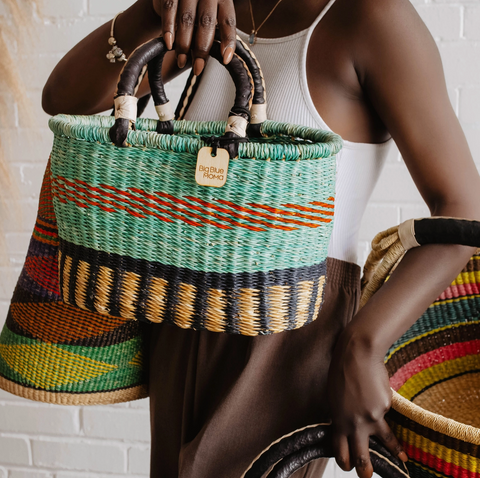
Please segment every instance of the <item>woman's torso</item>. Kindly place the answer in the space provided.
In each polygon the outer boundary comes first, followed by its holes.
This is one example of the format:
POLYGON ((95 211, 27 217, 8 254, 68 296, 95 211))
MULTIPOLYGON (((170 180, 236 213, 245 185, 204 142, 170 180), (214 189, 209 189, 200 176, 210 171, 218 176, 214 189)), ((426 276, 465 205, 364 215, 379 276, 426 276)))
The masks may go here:
MULTIPOLYGON (((319 112, 321 105, 331 103, 327 109, 332 110, 331 104, 342 110, 342 99, 332 99, 332 94, 322 94, 315 85, 312 90, 312 80, 318 65, 311 66, 311 57, 318 56, 318 49, 323 49, 317 42, 317 32, 322 29, 329 10, 334 4, 336 0, 331 0, 308 28, 294 34, 278 38, 258 38, 252 49, 259 61, 265 77, 267 97, 267 115, 269 119, 282 122, 288 122, 323 129, 330 129, 319 112)), ((393 140, 387 140, 380 144, 346 141, 337 161, 336 206, 333 232, 329 248, 329 256, 350 262, 357 262, 357 246, 360 223, 372 190, 377 180, 393 140)), ((200 86, 185 118, 192 120, 226 120, 234 97, 234 88, 227 72, 218 62, 211 60, 207 64, 200 86)), ((360 125, 356 129, 349 125, 344 130, 360 131, 360 136, 377 138, 386 136, 381 127, 368 129, 372 134, 362 133, 362 116, 368 115, 368 111, 361 111, 356 113, 352 111, 348 122, 360 125)), ((329 115, 337 124, 343 113, 329 115)), ((240 31, 239 34, 245 41, 249 35, 240 31)), ((373 125, 377 120, 373 114, 370 120, 373 125)))

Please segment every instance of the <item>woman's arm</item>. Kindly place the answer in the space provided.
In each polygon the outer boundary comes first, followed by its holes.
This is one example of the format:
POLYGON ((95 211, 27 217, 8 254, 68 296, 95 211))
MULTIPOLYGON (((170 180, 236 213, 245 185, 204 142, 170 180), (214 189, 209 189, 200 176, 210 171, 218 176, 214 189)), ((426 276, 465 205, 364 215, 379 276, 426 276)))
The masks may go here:
MULTIPOLYGON (((354 36, 358 38, 353 55, 358 76, 364 90, 393 137, 418 188, 433 216, 447 216, 480 219, 480 179, 463 133, 449 101, 440 56, 434 41, 410 2, 403 0, 380 1, 362 0, 355 3, 353 14, 361 18, 354 36)), ((396 455, 402 451, 383 417, 390 406, 391 394, 384 364, 385 353, 394 341, 404 333, 452 281, 467 262, 475 249, 454 245, 428 245, 408 252, 389 280, 354 318, 345 330, 336 346, 329 376, 330 399, 334 429, 334 445, 337 461, 344 470, 355 466, 359 475, 364 478, 373 475, 368 450, 368 435, 378 435, 396 455)))
MULTIPOLYGON (((175 47, 175 51, 168 52, 165 56, 162 69, 164 81, 168 82, 180 73, 189 63, 189 52, 192 51, 195 73, 200 74, 213 42, 215 27, 218 20, 222 42, 222 50, 225 65, 231 60, 234 51, 236 34, 235 25, 235 13, 232 0, 139 0, 117 18, 114 33, 118 45, 128 57, 137 46, 166 32, 165 40, 169 48, 175 47)), ((60 113, 77 114, 92 114, 107 110, 113 106, 113 99, 119 75, 125 62, 110 63, 105 56, 111 47, 107 42, 110 35, 111 20, 89 35, 68 52, 55 68, 48 79, 43 91, 42 106, 45 111, 52 115, 60 113)), ((136 94, 140 97, 150 92, 146 77, 136 94)))

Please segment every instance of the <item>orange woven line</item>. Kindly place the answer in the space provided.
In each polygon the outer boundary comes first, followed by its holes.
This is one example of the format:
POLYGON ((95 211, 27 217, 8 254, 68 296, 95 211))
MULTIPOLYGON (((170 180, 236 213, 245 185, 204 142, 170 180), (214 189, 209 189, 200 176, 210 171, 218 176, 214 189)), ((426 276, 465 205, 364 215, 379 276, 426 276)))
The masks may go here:
MULTIPOLYGON (((32 234, 35 239, 36 240, 45 244, 56 246, 58 246, 58 235, 56 239, 50 240, 37 235, 34 230, 33 234, 32 234)), ((68 202, 60 198, 58 199, 62 202, 66 203, 68 202)))
POLYGON ((315 205, 327 208, 332 208, 332 210, 335 206, 331 204, 329 204, 322 202, 314 201, 309 203, 309 204, 315 205))
POLYGON ((249 203, 250 206, 259 208, 264 209, 272 213, 285 215, 290 216, 294 216, 312 220, 317 221, 329 223, 332 220, 319 217, 314 217, 296 212, 286 211, 268 206, 254 203, 249 203))
MULTIPOLYGON (((128 197, 137 201, 145 204, 149 207, 180 220, 190 225, 198 227, 203 227, 203 224, 190 220, 163 208, 160 208, 129 193, 125 191, 120 190, 112 186, 101 184, 100 187, 113 191, 120 195, 128 197)), ((129 201, 120 197, 117 197, 118 200, 125 201, 129 201)), ((103 191, 101 192, 108 195, 109 194, 103 191)), ((136 206, 140 208, 145 209, 141 206, 136 206)), ((116 197, 111 195, 110 195, 112 197, 116 197)))
POLYGON ((281 226, 269 223, 240 214, 235 213, 229 210, 215 205, 202 200, 201 199, 188 196, 185 196, 185 198, 199 202, 205 206, 210 207, 220 212, 228 214, 239 219, 242 219, 254 223, 266 226, 267 227, 275 229, 287 230, 288 231, 294 230, 298 229, 284 226, 281 226))
MULTIPOLYGON (((55 185, 53 188, 54 192, 58 195, 63 196, 63 198, 59 198, 61 202, 67 204, 69 200, 70 201, 75 203, 78 207, 85 208, 89 208, 89 206, 76 200, 75 198, 70 196, 56 187, 55 185)), ((109 212, 113 212, 113 210, 110 210, 100 205, 97 206, 108 211, 109 212)), ((90 202, 86 198, 85 201, 90 202)), ((98 205, 95 202, 94 205, 98 205)))
POLYGON ((42 226, 51 228, 52 229, 56 229, 57 227, 56 223, 54 222, 46 221, 39 217, 37 217, 36 222, 42 226))
MULTIPOLYGON (((124 210, 135 217, 146 218, 146 216, 142 215, 134 210, 118 204, 112 201, 110 201, 101 196, 90 193, 87 189, 79 187, 74 183, 66 179, 62 178, 62 181, 66 183, 69 186, 75 189, 80 191, 84 196, 82 196, 80 196, 83 200, 85 196, 93 198, 108 204, 114 207, 114 208, 124 210)), ((57 183, 63 189, 72 194, 79 196, 79 195, 76 191, 71 191, 64 186, 57 183)), ((133 206, 143 210, 142 208, 137 206, 133 204, 133 206)), ((147 210, 143 212, 148 212, 147 210)), ((113 212, 114 211, 108 211, 113 212)))
MULTIPOLYGON (((204 209, 186 202, 182 202, 189 207, 202 213, 216 218, 223 221, 230 223, 233 225, 251 230, 258 231, 265 231, 265 229, 257 228, 237 222, 232 219, 225 217, 211 211, 205 210, 204 209)), ((156 192, 157 195, 168 198, 170 196, 166 193, 156 192)), ((180 201, 180 200, 171 196, 174 200, 180 201)))
POLYGON ((58 234, 54 232, 47 231, 43 229, 37 225, 35 227, 36 232, 37 230, 40 234, 52 237, 58 237, 58 234))
POLYGON ((333 201, 334 203, 335 199, 334 197, 330 197, 326 199, 329 201, 333 201))
MULTIPOLYGON (((217 201, 230 207, 239 210, 258 216, 268 219, 280 222, 297 224, 298 225, 314 228, 320 227, 320 224, 312 224, 305 222, 292 219, 280 218, 261 212, 257 211, 237 205, 229 201, 217 199, 217 201)), ((298 228, 292 228, 296 230, 298 228)))
POLYGON ((96 206, 107 212, 115 212, 115 209, 108 208, 94 201, 88 199, 73 191, 68 190, 63 186, 59 184, 54 184, 53 189, 57 194, 61 194, 69 200, 74 202, 79 207, 88 208, 88 205, 81 203, 74 198, 77 197, 91 205, 96 206))
MULTIPOLYGON (((319 213, 325 215, 333 216, 335 212, 331 211, 324 211, 312 208, 304 207, 299 205, 291 204, 281 204, 281 206, 286 207, 288 207, 300 210, 306 212, 310 212, 319 213)), ((322 203, 318 203, 316 204, 320 204, 322 203)))
MULTIPOLYGON (((226 225, 217 223, 206 218, 198 214, 196 214, 173 205, 165 201, 161 201, 156 197, 139 189, 135 188, 128 188, 132 191, 158 203, 164 205, 171 207, 176 210, 186 215, 200 219, 206 223, 213 225, 222 229, 233 229, 226 225)), ((140 198, 138 198, 139 201, 146 202, 140 198)), ((157 206, 151 205, 152 208, 157 206)), ((188 205, 185 201, 184 203, 188 205)))

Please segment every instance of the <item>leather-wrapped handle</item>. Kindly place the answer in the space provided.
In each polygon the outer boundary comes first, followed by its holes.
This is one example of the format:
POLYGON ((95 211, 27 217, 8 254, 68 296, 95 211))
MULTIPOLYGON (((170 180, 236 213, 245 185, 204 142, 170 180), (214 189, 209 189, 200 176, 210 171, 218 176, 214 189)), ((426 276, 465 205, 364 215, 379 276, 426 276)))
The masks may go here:
MULTIPOLYGON (((321 424, 303 428, 285 436, 266 449, 250 466, 241 478, 261 478, 272 467, 266 478, 287 478, 304 466, 317 459, 332 457, 333 451, 331 444, 331 425, 321 424)), ((374 438, 370 438, 369 446, 372 465, 375 472, 384 478, 406 478, 410 475, 404 463, 395 457, 374 438)))
POLYGON ((475 247, 480 247, 480 222, 472 220, 464 219, 436 217, 418 219, 414 221, 415 238, 420 245, 431 244, 456 244, 475 247))
MULTIPOLYGON (((156 129, 158 133, 173 134, 173 112, 170 108, 164 89, 161 73, 161 68, 167 48, 162 37, 153 39, 138 47, 129 58, 121 73, 115 97, 115 123, 110 130, 110 138, 118 146, 125 146, 129 128, 136 123, 136 104, 135 91, 144 75, 147 64, 150 85, 156 109, 160 119, 156 129)), ((238 55, 234 55, 233 59, 226 67, 235 84, 236 90, 235 102, 230 112, 225 133, 223 139, 232 139, 225 147, 229 152, 231 157, 237 156, 238 150, 238 139, 246 137, 246 129, 250 121, 250 109, 253 93, 253 80, 247 65, 238 55)), ((209 54, 219 61, 223 61, 219 44, 215 41, 209 54)))

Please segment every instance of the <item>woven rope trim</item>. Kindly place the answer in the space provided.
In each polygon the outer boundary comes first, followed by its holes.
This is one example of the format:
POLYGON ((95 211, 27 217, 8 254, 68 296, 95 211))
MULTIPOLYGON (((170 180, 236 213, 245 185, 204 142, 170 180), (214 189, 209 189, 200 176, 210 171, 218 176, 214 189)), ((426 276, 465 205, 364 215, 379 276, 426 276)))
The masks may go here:
POLYGON ((137 386, 126 389, 110 392, 77 394, 61 393, 57 393, 25 387, 0 376, 0 388, 12 394, 28 399, 52 404, 65 405, 97 405, 121 403, 140 399, 148 397, 148 390, 146 385, 137 386))
POLYGON ((420 424, 437 432, 459 440, 477 445, 480 445, 480 429, 460 423, 454 420, 446 418, 442 416, 426 410, 414 404, 400 395, 392 389, 392 408, 408 418, 420 424))
MULTIPOLYGON (((343 144, 340 136, 330 132, 287 123, 281 123, 270 121, 265 121, 262 126, 262 134, 273 139, 278 135, 305 140, 300 144, 289 144, 256 142, 252 139, 249 143, 240 143, 239 148, 239 158, 255 158, 261 160, 302 160, 328 158, 333 156, 339 152, 343 144)), ((174 135, 158 134, 154 132, 157 124, 156 120, 138 119, 136 124, 137 130, 128 132, 127 142, 133 146, 143 148, 154 148, 168 151, 197 153, 200 148, 207 144, 198 137, 204 135, 223 135, 227 124, 225 121, 213 122, 174 121, 174 135)), ((109 129, 114 123, 114 118, 107 116, 81 116, 57 115, 49 120, 49 127, 55 134, 105 144, 111 144, 109 129)))

